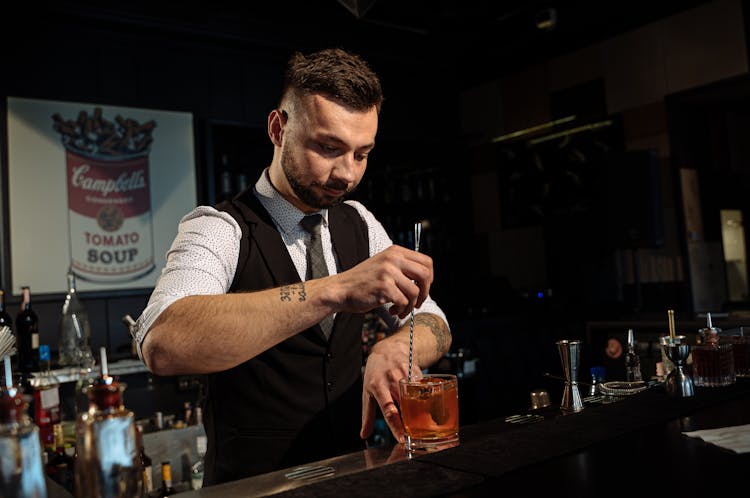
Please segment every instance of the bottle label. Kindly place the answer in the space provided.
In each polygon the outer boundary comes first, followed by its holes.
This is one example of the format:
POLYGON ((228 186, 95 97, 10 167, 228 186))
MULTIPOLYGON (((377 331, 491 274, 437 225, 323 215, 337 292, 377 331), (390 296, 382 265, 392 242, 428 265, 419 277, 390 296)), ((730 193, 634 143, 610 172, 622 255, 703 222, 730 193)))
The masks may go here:
POLYGON ((46 410, 51 409, 60 405, 59 390, 58 388, 53 388, 40 391, 40 397, 41 407, 46 410))
POLYGON ((39 349, 39 335, 36 331, 31 334, 31 345, 32 349, 39 349))
POLYGON ((172 477, 171 476, 171 467, 167 465, 163 465, 162 468, 162 479, 167 486, 171 486, 172 477))
POLYGON ((196 441, 196 447, 198 455, 202 456, 206 454, 207 448, 207 436, 201 435, 202 436, 197 436, 196 441))
POLYGON ((149 181, 149 165, 147 153, 130 156, 91 157, 67 148, 66 154, 68 191, 68 207, 72 272, 83 279, 95 282, 122 282, 142 277, 154 269, 154 256, 149 181))

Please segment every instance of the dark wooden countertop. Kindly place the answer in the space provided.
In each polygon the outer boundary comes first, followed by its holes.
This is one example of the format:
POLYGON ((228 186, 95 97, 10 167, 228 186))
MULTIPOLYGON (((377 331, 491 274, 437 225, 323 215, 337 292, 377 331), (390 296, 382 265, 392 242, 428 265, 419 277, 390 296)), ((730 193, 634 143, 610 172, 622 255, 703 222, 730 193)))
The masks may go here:
POLYGON ((750 423, 750 379, 738 379, 737 385, 725 388, 696 388, 696 397, 686 399, 668 398, 661 385, 613 403, 588 405, 578 414, 563 416, 554 408, 546 411, 544 421, 525 425, 511 424, 500 419, 461 428, 461 445, 440 452, 408 458, 401 447, 371 449, 311 464, 325 469, 322 476, 307 480, 293 480, 286 477, 294 468, 180 494, 186 498, 202 497, 307 496, 333 497, 436 496, 634 496, 716 496, 732 489, 746 489, 746 473, 750 468, 750 454, 736 454, 694 438, 685 437, 682 432, 750 423))

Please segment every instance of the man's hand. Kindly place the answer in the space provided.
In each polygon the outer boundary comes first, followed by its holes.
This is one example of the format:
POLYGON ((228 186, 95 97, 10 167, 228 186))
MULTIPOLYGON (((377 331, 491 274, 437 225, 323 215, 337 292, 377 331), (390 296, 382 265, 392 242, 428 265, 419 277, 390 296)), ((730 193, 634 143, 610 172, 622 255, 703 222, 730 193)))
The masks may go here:
MULTIPOLYGON (((397 406, 399 399, 399 392, 398 381, 408 376, 409 351, 408 345, 391 337, 383 340, 374 345, 368 358, 364 375, 362 423, 360 438, 367 439, 373 432, 376 412, 376 406, 379 407, 390 430, 399 443, 404 443, 404 432, 399 410, 397 406)), ((414 363, 412 371, 412 378, 421 378, 421 369, 414 363)))
POLYGON ((402 247, 394 245, 364 261, 347 271, 326 278, 326 288, 331 290, 336 304, 332 305, 340 311, 363 313, 392 302, 390 313, 404 319, 413 308, 421 306, 427 297, 434 276, 432 259, 428 256, 402 247))

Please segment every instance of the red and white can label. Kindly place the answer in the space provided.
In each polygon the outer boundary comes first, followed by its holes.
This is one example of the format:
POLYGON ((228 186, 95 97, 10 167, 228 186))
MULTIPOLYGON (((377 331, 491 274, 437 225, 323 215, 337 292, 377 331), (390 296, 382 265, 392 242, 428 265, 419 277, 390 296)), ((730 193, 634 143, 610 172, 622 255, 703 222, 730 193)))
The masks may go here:
POLYGON ((103 159, 84 155, 66 148, 71 266, 74 273, 82 279, 94 282, 122 282, 139 278, 154 269, 152 222, 150 199, 148 154, 103 159))

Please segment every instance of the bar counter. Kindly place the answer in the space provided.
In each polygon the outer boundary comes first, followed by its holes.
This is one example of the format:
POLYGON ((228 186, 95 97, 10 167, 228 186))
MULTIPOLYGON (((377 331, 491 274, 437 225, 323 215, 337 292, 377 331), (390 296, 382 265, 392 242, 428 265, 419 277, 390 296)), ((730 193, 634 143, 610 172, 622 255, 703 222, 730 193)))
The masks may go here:
POLYGON ((750 379, 738 379, 737 384, 723 388, 696 388, 696 397, 684 399, 669 398, 661 385, 614 402, 587 404, 582 412, 564 416, 554 407, 542 413, 544 421, 528 424, 512 424, 499 419, 463 427, 460 431, 461 444, 454 448, 409 458, 401 447, 375 448, 311 464, 179 494, 183 498, 212 498, 269 496, 363 497, 404 496, 592 496, 716 496, 734 489, 738 496, 747 494, 747 474, 750 470, 750 453, 739 454, 682 434, 687 431, 725 427, 750 423, 750 379))

